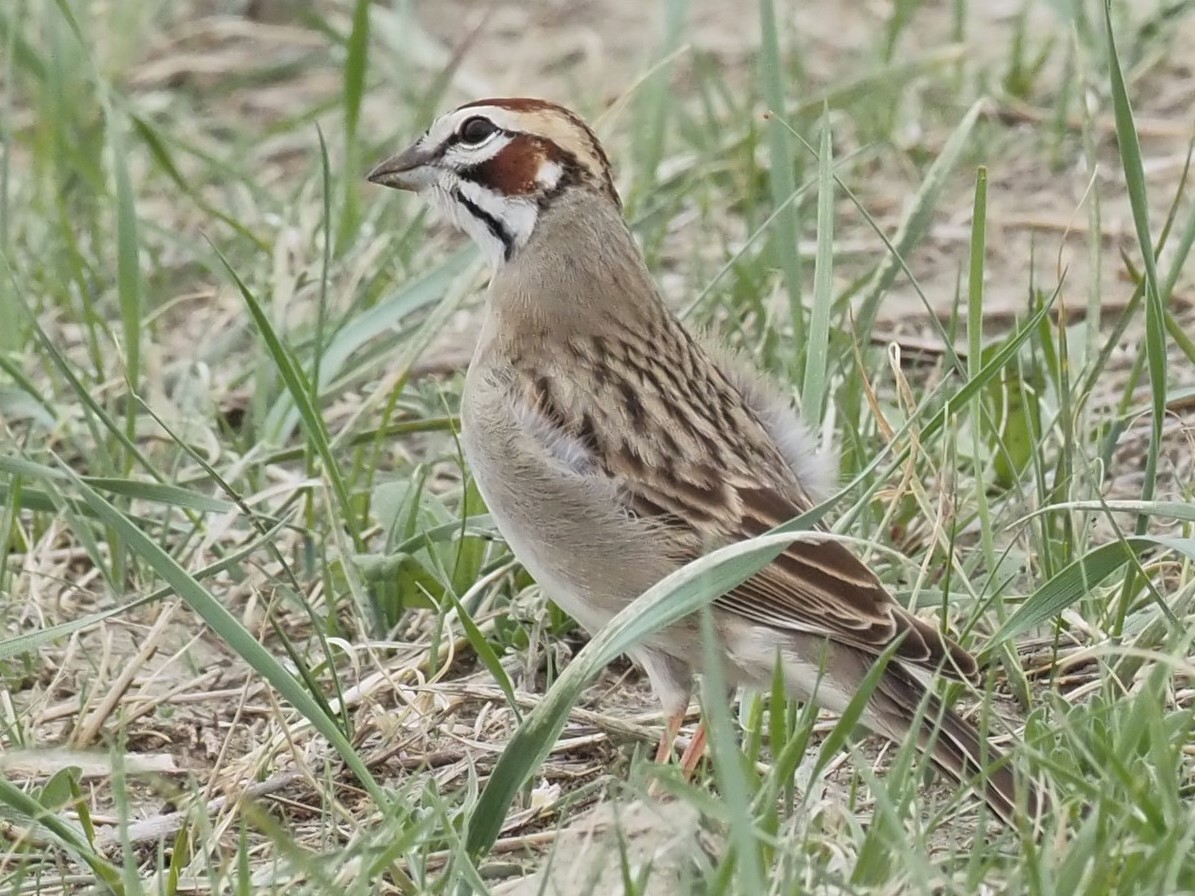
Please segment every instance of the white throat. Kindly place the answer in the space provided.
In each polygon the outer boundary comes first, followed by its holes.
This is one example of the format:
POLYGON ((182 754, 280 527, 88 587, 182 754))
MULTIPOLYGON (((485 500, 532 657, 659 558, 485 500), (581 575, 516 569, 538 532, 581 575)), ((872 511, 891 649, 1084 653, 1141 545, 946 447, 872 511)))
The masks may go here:
POLYGON ((441 213, 450 224, 467 234, 479 247, 495 270, 507 261, 529 241, 539 217, 539 207, 533 198, 507 196, 468 180, 454 177, 449 185, 437 184, 425 194, 431 206, 441 213))

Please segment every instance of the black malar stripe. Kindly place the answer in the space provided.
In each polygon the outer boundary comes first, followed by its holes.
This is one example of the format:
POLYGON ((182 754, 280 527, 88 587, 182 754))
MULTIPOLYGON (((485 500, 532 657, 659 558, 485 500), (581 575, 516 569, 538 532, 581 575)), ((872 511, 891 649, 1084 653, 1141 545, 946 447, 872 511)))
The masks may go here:
POLYGON ((470 214, 485 225, 487 229, 504 247, 504 257, 506 261, 510 260, 514 247, 514 241, 513 236, 509 234, 501 222, 468 198, 457 188, 452 195, 466 210, 470 214))

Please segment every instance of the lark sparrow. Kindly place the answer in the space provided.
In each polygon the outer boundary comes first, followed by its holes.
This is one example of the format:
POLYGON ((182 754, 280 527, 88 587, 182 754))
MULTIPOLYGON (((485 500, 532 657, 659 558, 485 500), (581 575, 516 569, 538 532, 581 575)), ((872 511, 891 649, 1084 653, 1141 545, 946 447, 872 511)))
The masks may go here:
MULTIPOLYGON (((542 99, 508 98, 471 102, 437 119, 413 145, 377 166, 368 178, 374 183, 417 192, 480 245, 494 268, 480 335, 468 372, 461 407, 463 447, 479 489, 510 548, 552 598, 592 634, 663 576, 715 547, 766 532, 804 512, 830 490, 830 473, 788 399, 689 333, 663 302, 626 223, 605 152, 590 128, 575 113, 542 99)), ((936 764, 963 781, 974 777, 993 810, 1010 822, 1016 817, 1018 788, 1006 760, 975 729, 926 690, 926 672, 969 681, 977 676, 976 659, 934 626, 897 605, 875 575, 840 542, 827 537, 793 543, 772 564, 712 604, 717 635, 731 684, 767 688, 778 660, 791 695, 842 712, 881 652, 898 644, 861 718, 866 727, 899 743, 911 734, 936 764)), ((699 620, 692 618, 655 634, 630 653, 645 670, 669 720, 660 758, 667 757, 690 700, 693 672, 703 664, 699 620)), ((689 770, 701 755, 702 728, 681 761, 689 770)), ((1037 805, 1031 786, 1022 786, 1023 805, 1037 805)))

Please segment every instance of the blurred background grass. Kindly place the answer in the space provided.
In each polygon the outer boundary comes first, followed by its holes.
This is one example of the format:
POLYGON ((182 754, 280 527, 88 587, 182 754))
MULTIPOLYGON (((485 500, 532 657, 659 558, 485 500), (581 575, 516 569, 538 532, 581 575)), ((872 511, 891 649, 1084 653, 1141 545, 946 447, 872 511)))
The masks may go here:
POLYGON ((0 757, 0 879, 10 892, 537 892, 522 876, 547 861, 563 892, 1098 892, 1195 892, 1190 762, 1195 279, 1187 262, 1195 231, 1186 173, 1195 121, 1192 2, 1115 4, 1108 29, 1099 0, 970 2, 414 3, 16 0, 0 10, 0 757), (857 539, 901 600, 932 612, 993 661, 989 686, 960 705, 997 732, 1026 719, 1017 761, 1040 775, 1056 800, 1042 839, 984 827, 967 792, 927 781, 910 753, 866 742, 841 753, 842 726, 772 694, 744 700, 736 717, 714 718, 715 774, 687 785, 647 764, 661 721, 643 681, 622 662, 564 701, 546 761, 501 769, 514 801, 505 817, 474 818, 503 746, 584 640, 510 560, 462 466, 453 421, 485 276, 474 252, 409 198, 367 188, 362 173, 458 101, 507 93, 548 96, 584 113, 607 143, 634 230, 669 302, 793 388, 825 442, 838 447, 844 490, 830 518, 857 539), (647 814, 619 816, 615 851, 583 863, 568 826, 617 795, 647 814), (661 813, 642 794, 653 777, 679 802, 661 813))

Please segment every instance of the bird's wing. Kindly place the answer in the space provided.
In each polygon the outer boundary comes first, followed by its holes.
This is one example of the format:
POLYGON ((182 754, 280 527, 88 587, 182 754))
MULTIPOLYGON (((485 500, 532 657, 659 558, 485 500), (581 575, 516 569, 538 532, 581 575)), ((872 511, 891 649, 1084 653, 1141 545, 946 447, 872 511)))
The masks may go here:
MULTIPOLYGON (((616 482, 618 498, 627 514, 653 520, 653 531, 665 533, 674 557, 690 559, 719 546, 762 534, 810 509, 811 500, 768 429, 737 386, 678 327, 656 336, 673 340, 669 346, 653 345, 650 335, 623 338, 588 357, 594 368, 582 381, 574 370, 564 368, 522 375, 522 401, 583 446, 593 460, 596 473, 616 482), (662 369, 652 352, 662 352, 677 362, 675 368, 662 369)), ((774 629, 819 634, 878 655, 899 638, 896 657, 910 664, 969 679, 977 672, 974 658, 931 625, 898 605, 871 571, 840 542, 820 530, 792 544, 764 569, 714 603, 717 608, 774 629)))
MULTIPOLYGON (((931 624, 915 616, 896 603, 872 571, 845 546, 827 533, 816 531, 788 546, 771 564, 714 603, 717 607, 768 627, 822 635, 879 655, 898 637, 897 659, 958 678, 973 678, 978 670, 974 658, 931 624)), ((697 527, 706 544, 728 543, 760 535, 808 510, 775 487, 722 481, 721 488, 695 488, 678 469, 667 479, 652 469, 639 469, 619 475, 629 506, 642 515, 660 515, 662 511, 674 527, 697 527), (685 508, 699 494, 703 500, 685 508)))

